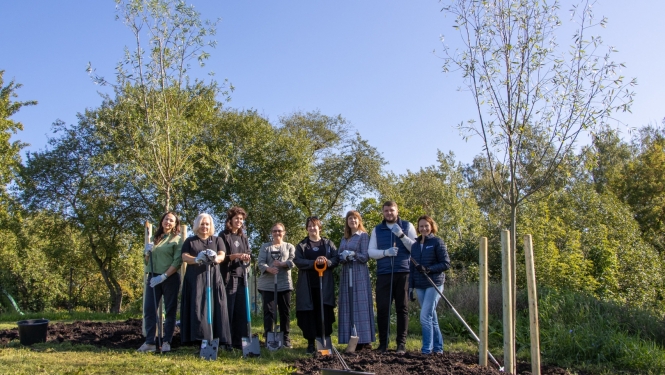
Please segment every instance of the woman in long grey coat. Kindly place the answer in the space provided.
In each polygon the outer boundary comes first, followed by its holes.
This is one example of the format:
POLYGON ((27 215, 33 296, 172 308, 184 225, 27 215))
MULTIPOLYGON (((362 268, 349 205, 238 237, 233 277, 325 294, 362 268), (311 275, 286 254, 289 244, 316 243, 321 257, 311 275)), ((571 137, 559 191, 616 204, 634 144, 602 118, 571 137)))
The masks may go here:
POLYGON ((294 266, 295 247, 291 244, 283 241, 286 232, 283 223, 275 223, 271 230, 272 236, 272 242, 265 242, 260 248, 257 261, 260 273, 258 281, 258 289, 262 294, 263 303, 264 331, 267 341, 267 333, 272 331, 276 319, 275 296, 275 274, 277 277, 277 308, 280 320, 280 330, 283 334, 285 347, 292 347, 289 335, 290 329, 291 294, 293 287, 291 276, 291 270, 294 266))
POLYGON ((368 251, 369 237, 364 228, 360 214, 356 211, 350 211, 346 214, 344 236, 340 243, 339 252, 340 263, 344 264, 343 268, 340 273, 341 277, 339 291, 339 302, 338 313, 339 317, 338 330, 338 343, 343 344, 348 343, 352 332, 350 315, 349 280, 349 269, 352 269, 353 311, 353 324, 356 328, 358 338, 358 350, 371 349, 371 342, 375 342, 375 330, 371 287, 369 273, 367 264, 369 257, 368 251))
POLYGON ((317 217, 309 217, 306 222, 306 228, 309 235, 296 246, 294 262, 298 269, 298 278, 296 288, 296 314, 298 327, 302 330, 304 338, 308 340, 307 353, 312 354, 316 351, 315 344, 316 337, 329 336, 332 332, 332 325, 335 320, 334 309, 336 304, 334 288, 334 277, 333 270, 339 262, 338 253, 334 244, 329 239, 320 237, 321 223, 317 217), (314 268, 315 263, 320 266, 327 263, 327 269, 323 272, 322 282, 323 290, 320 289, 320 282, 318 273, 314 268), (324 304, 323 309, 325 332, 321 332, 322 328, 320 299, 322 295, 324 304))

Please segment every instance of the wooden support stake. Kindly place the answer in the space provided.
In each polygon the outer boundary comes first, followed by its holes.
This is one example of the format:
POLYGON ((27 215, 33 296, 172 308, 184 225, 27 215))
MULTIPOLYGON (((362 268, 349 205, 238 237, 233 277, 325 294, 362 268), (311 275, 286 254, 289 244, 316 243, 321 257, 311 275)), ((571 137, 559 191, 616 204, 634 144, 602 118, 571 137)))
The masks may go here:
POLYGON ((510 231, 506 230, 502 230, 501 236, 502 258, 502 279, 503 301, 503 326, 504 348, 504 369, 507 374, 515 374, 515 368, 514 357, 515 351, 515 342, 513 326, 513 293, 512 284, 513 276, 511 272, 511 262, 510 231))
POLYGON ((530 326, 530 337, 531 351, 532 375, 540 375, 540 357, 539 334, 538 307, 536 281, 533 254, 532 236, 530 234, 524 236, 524 241, 525 261, 527 281, 527 287, 529 308, 530 326))
MULTIPOLYGON (((182 245, 187 237, 187 225, 183 224, 181 224, 180 233, 181 239, 180 244, 182 247, 182 245)), ((180 277, 181 279, 179 296, 182 289, 182 286, 186 269, 187 265, 184 261, 181 265, 180 270, 180 277)))
MULTIPOLYGON (((144 230, 144 245, 150 243, 152 238, 152 225, 146 220, 144 230)), ((146 286, 148 276, 144 269, 143 276, 143 300, 145 304, 146 297, 146 286)), ((142 321, 142 335, 145 337, 147 333, 145 325, 145 315, 142 321)))
POLYGON ((487 256, 487 238, 483 236, 480 240, 479 255, 479 340, 479 366, 488 366, 488 356, 487 354, 489 345, 488 344, 488 279, 487 256))

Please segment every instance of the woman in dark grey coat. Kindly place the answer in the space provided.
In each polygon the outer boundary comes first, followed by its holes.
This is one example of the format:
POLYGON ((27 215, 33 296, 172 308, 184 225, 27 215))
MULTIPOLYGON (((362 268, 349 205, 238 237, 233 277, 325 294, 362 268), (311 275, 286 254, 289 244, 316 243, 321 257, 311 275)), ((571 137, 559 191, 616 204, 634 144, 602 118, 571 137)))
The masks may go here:
POLYGON ((335 320, 334 309, 336 302, 334 290, 334 279, 333 270, 339 262, 337 249, 330 240, 320 237, 321 223, 317 217, 309 217, 306 222, 306 228, 309 235, 296 246, 294 262, 299 269, 296 290, 296 314, 298 326, 302 330, 304 338, 308 340, 307 353, 315 353, 315 339, 323 334, 329 336, 332 332, 332 325, 335 320), (323 290, 320 290, 318 273, 314 268, 315 261, 318 265, 327 264, 327 268, 323 275, 323 290), (321 332, 321 316, 320 299, 323 295, 324 309, 323 307, 325 332, 321 332))

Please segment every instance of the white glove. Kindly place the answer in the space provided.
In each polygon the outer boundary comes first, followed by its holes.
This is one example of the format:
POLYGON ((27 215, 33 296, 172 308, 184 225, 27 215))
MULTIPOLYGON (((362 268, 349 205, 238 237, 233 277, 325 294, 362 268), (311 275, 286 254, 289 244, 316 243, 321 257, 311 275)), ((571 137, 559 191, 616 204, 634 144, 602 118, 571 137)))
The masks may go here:
POLYGON ((146 243, 144 249, 144 255, 147 255, 153 250, 154 246, 152 243, 146 243))
POLYGON ((150 287, 154 288, 157 285, 163 282, 167 279, 167 275, 165 274, 164 274, 151 278, 150 283, 150 287))
POLYGON ((384 250, 384 256, 389 257, 393 257, 397 255, 398 253, 398 248, 396 247, 391 247, 391 248, 384 250))
POLYGON ((205 251, 206 255, 212 258, 214 258, 217 254, 214 250, 210 249, 206 249, 205 251))
POLYGON ((400 226, 396 223, 392 226, 391 231, 391 232, 397 237, 403 236, 404 234, 400 226))
POLYGON ((207 255, 205 250, 200 252, 199 252, 195 260, 196 263, 198 264, 202 264, 206 258, 207 255))
POLYGON ((350 260, 349 258, 356 256, 354 251, 345 250, 340 253, 340 259, 344 261, 349 260, 350 260))

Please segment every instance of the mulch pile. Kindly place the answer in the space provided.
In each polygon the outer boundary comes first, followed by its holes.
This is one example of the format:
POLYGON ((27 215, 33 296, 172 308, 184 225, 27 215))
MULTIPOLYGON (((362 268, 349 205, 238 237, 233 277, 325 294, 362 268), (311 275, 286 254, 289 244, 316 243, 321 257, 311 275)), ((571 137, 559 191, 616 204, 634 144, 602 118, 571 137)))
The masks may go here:
MULTIPOLYGON (((142 321, 139 319, 130 319, 123 322, 100 322, 78 321, 70 324, 56 323, 55 324, 49 323, 47 337, 47 342, 56 342, 61 343, 66 341, 75 344, 85 344, 114 349, 136 349, 144 343, 145 339, 142 335, 142 321)), ((18 328, 0 331, 0 346, 6 346, 12 340, 19 340, 18 328)), ((171 344, 172 348, 180 347, 179 328, 177 327, 171 344)))
MULTIPOLYGON (((390 351, 382 354, 375 351, 364 350, 356 353, 341 353, 352 371, 370 372, 383 375, 395 375, 413 374, 428 375, 451 374, 501 374, 493 365, 489 367, 481 367, 477 365, 478 357, 470 354, 446 352, 434 355, 426 355, 416 352, 410 352, 400 355, 390 351)), ((49 324, 47 341, 57 343, 68 342, 72 344, 84 344, 113 349, 137 349, 145 340, 141 333, 142 321, 138 319, 130 319, 123 322, 99 322, 79 321, 69 324, 58 323, 49 324)), ((303 375, 321 375, 321 369, 344 369, 335 356, 322 356, 317 354, 313 357, 298 360, 292 365, 298 369, 294 374, 303 375)), ((0 347, 5 347, 13 340, 19 340, 18 328, 0 331, 0 347)), ((562 368, 551 366, 542 366, 541 373, 545 375, 567 375, 570 373, 562 368)), ((518 374, 530 374, 531 368, 530 364, 521 362, 518 366, 518 374)), ((174 349, 180 346, 179 328, 177 327, 171 344, 174 349)))

